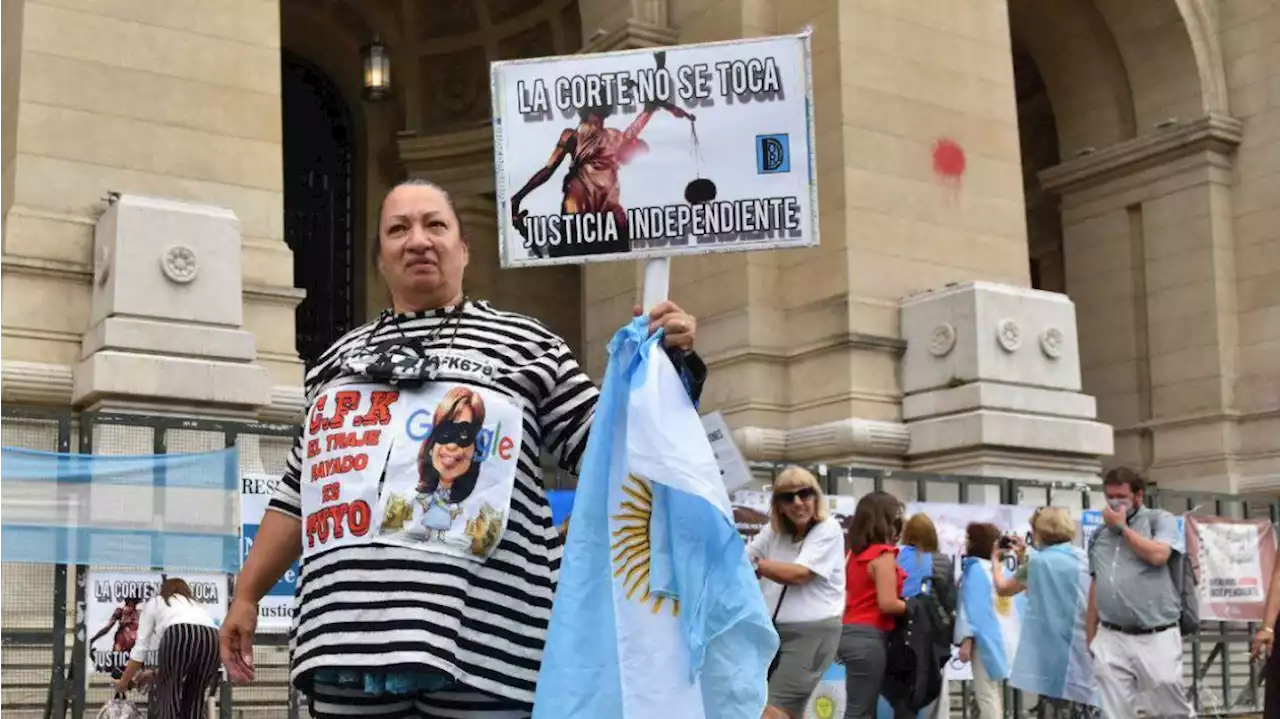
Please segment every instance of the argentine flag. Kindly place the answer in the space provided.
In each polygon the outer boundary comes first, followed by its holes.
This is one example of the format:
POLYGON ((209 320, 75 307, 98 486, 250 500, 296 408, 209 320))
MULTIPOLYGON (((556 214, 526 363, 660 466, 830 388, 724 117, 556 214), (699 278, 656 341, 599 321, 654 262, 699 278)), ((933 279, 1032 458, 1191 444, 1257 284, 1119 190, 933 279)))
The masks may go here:
POLYGON ((535 697, 534 719, 759 719, 767 699, 766 671, 779 643, 737 530, 715 458, 685 387, 660 344, 661 333, 648 337, 647 318, 639 318, 622 328, 609 344, 610 358, 583 464, 535 697))

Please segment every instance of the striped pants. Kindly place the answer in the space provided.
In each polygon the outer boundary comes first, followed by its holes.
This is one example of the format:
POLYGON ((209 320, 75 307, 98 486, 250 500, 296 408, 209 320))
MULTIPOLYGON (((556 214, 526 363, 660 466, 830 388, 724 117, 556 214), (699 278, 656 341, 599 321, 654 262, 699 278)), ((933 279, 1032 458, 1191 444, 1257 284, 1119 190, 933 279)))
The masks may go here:
POLYGON ((358 688, 335 687, 317 683, 309 703, 313 719, 338 719, 344 717, 375 717, 382 719, 528 719, 530 711, 513 702, 478 692, 462 690, 448 690, 406 697, 390 696, 370 696, 358 688))
POLYGON ((220 664, 218 630, 212 627, 192 624, 175 624, 166 629, 161 639, 158 652, 158 679, 148 701, 148 716, 152 719, 198 719, 205 716, 205 698, 217 677, 220 664))

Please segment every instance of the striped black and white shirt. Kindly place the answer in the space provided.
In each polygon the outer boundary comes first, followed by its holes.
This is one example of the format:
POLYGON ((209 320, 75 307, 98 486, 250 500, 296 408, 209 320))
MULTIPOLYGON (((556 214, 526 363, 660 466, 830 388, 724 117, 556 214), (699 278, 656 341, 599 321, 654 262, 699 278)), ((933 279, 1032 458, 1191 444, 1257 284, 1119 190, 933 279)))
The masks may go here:
MULTIPOLYGON (((486 302, 467 301, 459 313, 446 308, 383 317, 348 333, 327 350, 306 377, 305 388, 309 407, 326 388, 343 383, 369 381, 344 369, 343 358, 371 344, 401 338, 418 342, 427 356, 469 354, 487 360, 494 371, 482 376, 440 362, 437 381, 478 386, 504 394, 523 410, 523 437, 505 533, 487 561, 477 562, 395 545, 367 544, 336 548, 307 557, 302 564, 293 634, 292 681, 308 692, 315 672, 323 669, 444 670, 466 687, 522 707, 531 707, 561 559, 561 538, 552 524, 541 476, 541 451, 552 453, 561 467, 574 472, 584 451, 598 393, 561 338, 533 318, 494 309, 486 302)), ((286 473, 269 507, 300 519, 301 438, 288 457, 286 473)), ((706 368, 691 354, 676 360, 684 375, 690 376, 696 399, 706 368)))

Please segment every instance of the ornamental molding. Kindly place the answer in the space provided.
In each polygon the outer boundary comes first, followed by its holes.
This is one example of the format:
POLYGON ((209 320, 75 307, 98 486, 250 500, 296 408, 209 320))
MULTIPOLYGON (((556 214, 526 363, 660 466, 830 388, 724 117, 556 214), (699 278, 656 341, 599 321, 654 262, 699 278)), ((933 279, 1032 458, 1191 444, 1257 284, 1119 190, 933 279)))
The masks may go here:
POLYGON ((1211 113, 1197 119, 1174 124, 1168 127, 1085 154, 1041 171, 1038 176, 1042 188, 1046 191, 1064 195, 1099 186, 1112 181, 1198 154, 1202 156, 1206 164, 1229 165, 1227 157, 1236 150, 1243 138, 1244 122, 1224 114, 1211 113))

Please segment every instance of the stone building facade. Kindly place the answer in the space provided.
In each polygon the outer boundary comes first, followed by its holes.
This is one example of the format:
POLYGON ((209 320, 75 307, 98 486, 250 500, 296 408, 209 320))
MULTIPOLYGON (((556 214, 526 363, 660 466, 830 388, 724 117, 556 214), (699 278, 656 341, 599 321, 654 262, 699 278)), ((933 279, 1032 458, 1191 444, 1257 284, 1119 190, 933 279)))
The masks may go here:
POLYGON ((811 28, 822 246, 813 249, 680 259, 673 263, 671 297, 700 317, 700 349, 713 369, 704 406, 723 411, 750 458, 1059 478, 1088 477, 1109 462, 1142 466, 1163 484, 1230 491, 1270 490, 1280 486, 1280 2, 1271 0, 437 0, 6 0, 3 4, 3 401, 287 420, 299 416, 306 347, 379 311, 387 295, 368 259, 379 197, 399 178, 422 175, 449 187, 473 236, 467 293, 537 316, 565 336, 595 375, 603 368, 605 343, 637 299, 642 269, 631 263, 505 271, 497 267, 488 65, 492 60, 753 37, 811 28), (188 222, 205 244, 194 281, 161 276, 174 225, 156 219, 159 206, 188 222), (361 98, 361 48, 376 36, 392 50, 394 94, 379 104, 361 98), (295 143, 316 137, 336 152, 319 176, 295 143), (329 226, 310 225, 316 207, 338 208, 329 226), (130 212, 154 213, 127 230, 130 212))

